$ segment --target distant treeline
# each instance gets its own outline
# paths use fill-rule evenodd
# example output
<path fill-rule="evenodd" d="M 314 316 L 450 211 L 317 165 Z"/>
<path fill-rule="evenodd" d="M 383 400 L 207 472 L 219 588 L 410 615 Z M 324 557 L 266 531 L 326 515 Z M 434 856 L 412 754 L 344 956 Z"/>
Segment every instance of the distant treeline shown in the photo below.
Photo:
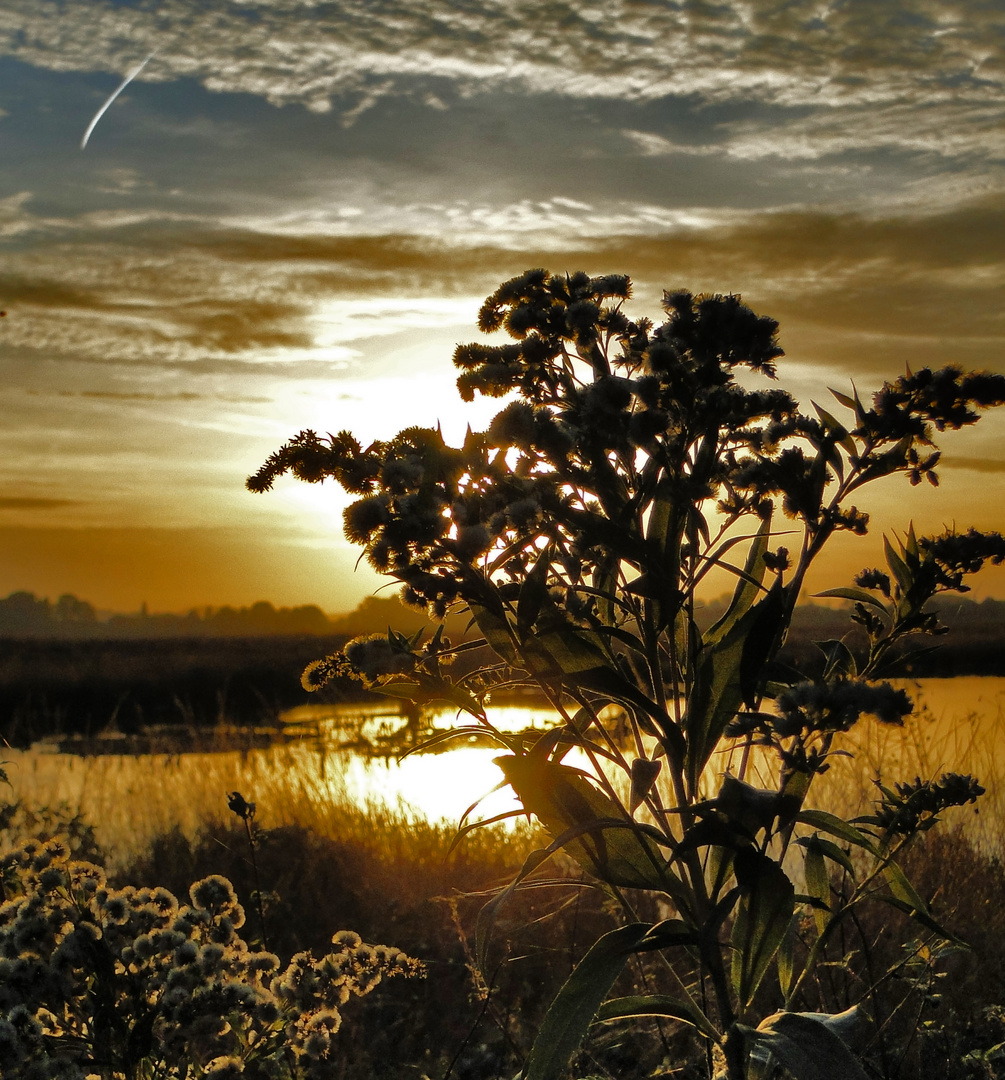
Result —
<path fill-rule="evenodd" d="M 341 647 L 351 635 L 386 632 L 388 625 L 407 634 L 427 625 L 421 613 L 404 607 L 395 597 L 369 597 L 353 613 L 332 619 L 315 606 L 279 610 L 266 602 L 239 609 L 222 608 L 181 616 L 140 614 L 99 619 L 92 606 L 73 597 L 62 597 L 53 604 L 22 592 L 0 601 L 0 725 L 0 738 L 22 746 L 44 735 L 108 731 L 139 732 L 168 722 L 202 728 L 222 723 L 244 725 L 275 724 L 283 710 L 312 701 L 360 700 L 360 685 L 343 679 L 317 695 L 308 695 L 299 682 L 305 664 Z M 935 651 L 902 662 L 897 673 L 907 676 L 1005 675 L 1005 602 L 951 597 L 938 604 L 940 618 L 951 630 L 946 636 L 916 639 L 919 646 L 937 645 Z M 812 677 L 821 668 L 823 654 L 813 643 L 843 638 L 855 653 L 867 644 L 848 610 L 809 604 L 798 608 L 780 661 Z M 709 603 L 697 613 L 702 626 L 709 626 L 724 609 L 721 603 Z M 459 641 L 467 629 L 466 618 L 448 619 L 447 636 Z"/>
<path fill-rule="evenodd" d="M 918 635 L 911 638 L 908 653 L 898 665 L 897 674 L 914 677 L 950 677 L 960 675 L 988 675 L 1005 676 L 1005 601 L 988 598 L 979 602 L 957 594 L 947 594 L 933 600 L 931 606 L 948 632 L 944 635 L 930 636 Z M 844 640 L 855 654 L 864 654 L 867 644 L 864 631 L 851 620 L 849 609 L 807 604 L 796 609 L 786 644 L 780 659 L 812 674 L 820 665 L 821 652 L 813 643 L 837 639 Z"/>
<path fill-rule="evenodd" d="M 65 593 L 54 602 L 20 590 L 0 600 L 0 638 L 41 638 L 63 640 L 98 639 L 154 639 L 159 638 L 316 636 L 351 635 L 386 631 L 389 624 L 402 632 L 412 632 L 427 623 L 422 613 L 405 608 L 395 597 L 367 597 L 351 614 L 328 616 L 317 604 L 277 608 L 266 600 L 241 608 L 227 607 L 194 609 L 185 614 L 149 613 L 144 605 L 138 613 L 100 615 L 90 602 Z M 447 630 L 462 635 L 467 621 L 453 618 Z"/>
<path fill-rule="evenodd" d="M 389 626 L 407 634 L 429 625 L 423 613 L 403 606 L 395 595 L 367 597 L 353 612 L 331 616 L 316 605 L 278 608 L 264 600 L 247 607 L 196 608 L 185 614 L 150 614 L 144 606 L 138 613 L 100 616 L 92 604 L 67 593 L 54 602 L 22 590 L 0 600 L 0 639 L 71 641 L 92 640 L 97 641 L 214 638 L 302 637 L 341 638 L 386 631 Z M 916 640 L 922 645 L 938 645 L 938 650 L 925 656 L 924 673 L 932 675 L 973 674 L 1005 674 L 1005 601 L 990 599 L 978 602 L 954 593 L 937 599 L 932 605 L 951 632 L 946 636 Z M 827 607 L 810 603 L 797 608 L 784 655 L 801 667 L 812 666 L 816 641 L 844 638 L 853 649 L 865 647 L 865 638 L 850 618 L 850 607 Z M 450 616 L 446 621 L 446 634 L 455 640 L 473 634 L 466 616 Z M 726 598 L 708 603 L 696 613 L 702 627 L 710 626 L 724 609 Z M 905 673 L 915 673 L 909 664 Z"/>

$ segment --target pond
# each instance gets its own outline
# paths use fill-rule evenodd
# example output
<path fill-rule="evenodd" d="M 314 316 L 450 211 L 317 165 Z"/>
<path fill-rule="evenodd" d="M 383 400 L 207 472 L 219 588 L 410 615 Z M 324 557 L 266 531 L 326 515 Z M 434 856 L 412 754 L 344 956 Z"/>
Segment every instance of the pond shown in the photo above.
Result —
<path fill-rule="evenodd" d="M 509 788 L 493 791 L 503 778 L 492 760 L 504 751 L 489 745 L 454 744 L 445 752 L 410 755 L 401 760 L 364 754 L 346 744 L 365 739 L 372 743 L 405 720 L 384 708 L 309 706 L 286 714 L 283 739 L 270 745 L 236 749 L 171 750 L 159 745 L 144 753 L 127 752 L 110 740 L 102 753 L 70 753 L 51 744 L 39 744 L 27 751 L 6 750 L 5 757 L 14 795 L 32 806 L 64 805 L 96 826 L 100 839 L 111 850 L 136 846 L 173 827 L 192 834 L 209 818 L 226 818 L 226 794 L 236 789 L 257 802 L 263 827 L 318 817 L 329 807 L 355 806 L 382 815 L 456 824 L 463 813 L 480 799 L 477 816 L 489 817 L 517 807 Z M 887 782 L 954 771 L 973 772 L 989 790 L 975 814 L 972 807 L 956 812 L 981 839 L 998 847 L 1005 800 L 1005 678 L 962 678 L 903 683 L 922 706 L 916 716 L 901 730 L 863 721 L 849 739 L 854 758 L 838 758 L 815 790 L 815 802 L 846 814 L 865 810 L 873 789 L 869 778 L 879 772 Z M 489 710 L 492 722 L 505 731 L 549 727 L 557 718 L 548 708 L 510 706 Z M 451 726 L 453 713 L 438 716 L 437 726 Z"/>

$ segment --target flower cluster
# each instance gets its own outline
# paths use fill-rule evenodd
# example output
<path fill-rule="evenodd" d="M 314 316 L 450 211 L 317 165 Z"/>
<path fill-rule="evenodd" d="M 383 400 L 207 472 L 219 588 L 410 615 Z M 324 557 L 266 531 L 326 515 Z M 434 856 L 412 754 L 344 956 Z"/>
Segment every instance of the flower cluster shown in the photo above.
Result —
<path fill-rule="evenodd" d="M 551 584 L 566 586 L 588 580 L 617 535 L 628 561 L 643 574 L 658 555 L 646 542 L 644 520 L 664 470 L 671 482 L 664 495 L 681 502 L 708 499 L 731 487 L 730 476 L 741 467 L 721 450 L 763 443 L 759 424 L 783 425 L 795 415 L 795 401 L 784 391 L 747 391 L 736 382 L 734 371 L 744 365 L 771 377 L 779 354 L 774 320 L 755 315 L 735 296 L 697 296 L 680 291 L 664 296 L 665 323 L 655 329 L 647 320 L 632 321 L 620 310 L 631 286 L 625 276 L 555 275 L 537 269 L 506 283 L 486 301 L 479 320 L 483 330 L 505 328 L 517 343 L 498 346 L 475 344 L 458 347 L 454 357 L 461 396 L 521 394 L 498 414 L 486 432 L 470 432 L 461 447 L 447 447 L 438 431 L 414 428 L 364 449 L 347 431 L 326 440 L 305 431 L 275 453 L 247 483 L 260 492 L 286 471 L 311 482 L 330 477 L 361 497 L 344 511 L 345 535 L 363 547 L 372 566 L 399 579 L 405 600 L 441 617 L 454 600 L 479 601 L 479 573 L 496 553 L 495 580 L 519 580 L 545 540 L 554 545 Z M 757 504 L 756 492 L 743 495 L 744 514 Z"/>
<path fill-rule="evenodd" d="M 877 782 L 882 795 L 875 815 L 860 819 L 865 823 L 875 825 L 889 835 L 909 835 L 932 828 L 939 820 L 938 815 L 947 809 L 975 802 L 986 791 L 974 777 L 964 774 L 946 773 L 938 781 L 916 778 L 913 782 L 896 784 L 893 790 Z"/>
<path fill-rule="evenodd" d="M 979 419 L 978 409 L 1005 404 L 1005 376 L 983 372 L 965 372 L 959 366 L 951 365 L 937 371 L 926 368 L 906 375 L 887 385 L 874 396 L 874 406 L 861 428 L 880 432 L 891 440 L 909 436 L 930 443 L 930 424 L 940 431 L 971 425 Z M 931 466 L 923 463 L 920 470 L 927 471 Z"/>
<path fill-rule="evenodd" d="M 825 732 L 848 731 L 863 714 L 873 715 L 883 723 L 901 725 L 914 708 L 911 700 L 903 689 L 897 689 L 885 682 L 875 684 L 853 679 L 839 679 L 828 682 L 800 682 L 781 693 L 776 702 L 777 715 L 773 722 L 774 730 L 782 737 L 797 735 L 801 732 Z"/>
<path fill-rule="evenodd" d="M 318 961 L 309 953 L 297 954 L 283 972 L 275 954 L 251 950 L 238 933 L 246 918 L 229 880 L 215 875 L 193 884 L 187 905 L 163 888 L 110 888 L 100 867 L 71 859 L 66 844 L 58 839 L 44 843 L 30 841 L 0 860 L 4 900 L 0 908 L 0 1075 L 11 1080 L 81 1080 L 90 1074 L 135 1076 L 142 1063 L 162 1062 L 164 1077 L 203 1077 L 219 1080 L 239 1076 L 297 1080 L 329 1075 L 332 1038 L 341 1023 L 339 1009 L 354 995 L 365 995 L 387 976 L 420 974 L 421 965 L 394 948 L 367 945 L 352 931 L 335 934 L 332 951 Z"/>

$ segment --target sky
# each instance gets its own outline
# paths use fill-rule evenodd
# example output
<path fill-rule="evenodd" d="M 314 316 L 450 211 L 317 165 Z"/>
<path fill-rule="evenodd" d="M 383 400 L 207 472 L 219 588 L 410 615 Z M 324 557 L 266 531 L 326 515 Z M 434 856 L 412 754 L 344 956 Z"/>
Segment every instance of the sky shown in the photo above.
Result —
<path fill-rule="evenodd" d="M 453 388 L 453 345 L 476 338 L 476 310 L 498 283 L 530 267 L 630 274 L 636 286 L 630 312 L 658 316 L 662 288 L 731 292 L 781 323 L 780 381 L 802 401 L 832 402 L 827 387 L 866 393 L 911 368 L 952 363 L 1005 372 L 1005 5 L 994 2 L 705 0 L 213 0 L 0 0 L 0 310 L 0 595 L 21 588 L 54 598 L 69 591 L 109 611 L 270 602 L 348 611 L 381 584 L 341 536 L 341 493 L 285 481 L 265 496 L 247 493 L 243 479 L 299 429 L 354 430 L 364 442 L 416 423 L 441 423 L 449 437 L 488 422 L 498 402 L 462 406 Z M 861 501 L 874 517 L 870 538 L 842 540 L 810 585 L 833 588 L 879 560 L 883 530 L 1003 527 L 1005 416 L 990 415 L 973 429 L 945 436 L 940 490 L 886 480 Z M 1005 569 L 975 578 L 975 595 L 1005 596 Z M 93 117 L 126 75 L 148 60 L 80 145 Z"/>

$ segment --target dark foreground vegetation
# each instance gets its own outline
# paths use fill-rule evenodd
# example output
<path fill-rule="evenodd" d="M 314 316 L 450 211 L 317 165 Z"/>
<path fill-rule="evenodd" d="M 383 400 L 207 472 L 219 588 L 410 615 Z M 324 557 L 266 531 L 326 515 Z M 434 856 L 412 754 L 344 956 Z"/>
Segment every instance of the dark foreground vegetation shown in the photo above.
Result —
<path fill-rule="evenodd" d="M 114 872 L 110 886 L 163 887 L 185 899 L 192 883 L 219 874 L 232 881 L 248 919 L 241 932 L 255 948 L 265 939 L 283 967 L 304 949 L 323 956 L 335 931 L 351 926 L 367 942 L 385 942 L 424 962 L 425 979 L 386 980 L 371 993 L 346 1004 L 324 1076 L 333 1080 L 497 1080 L 519 1074 L 550 1002 L 591 940 L 618 925 L 610 899 L 584 879 L 571 859 L 556 868 L 554 877 L 583 884 L 557 908 L 553 887 L 518 892 L 500 909 L 484 975 L 475 966 L 477 915 L 492 890 L 509 879 L 540 839 L 529 829 L 475 833 L 451 853 L 452 830 L 337 811 L 325 835 L 294 825 L 258 832 L 253 867 L 244 824 L 208 808 L 206 824 L 198 837 L 164 834 Z M 882 904 L 869 905 L 833 948 L 819 978 L 841 988 L 849 1005 L 875 983 L 870 1003 L 880 1024 L 861 1034 L 864 1051 L 883 1080 L 938 1076 L 944 1080 L 992 1080 L 1005 1074 L 1005 877 L 999 859 L 976 851 L 961 833 L 945 830 L 922 836 L 901 862 L 944 925 L 972 948 L 943 944 Z M 678 1023 L 663 1021 L 596 1024 L 576 1060 L 575 1076 L 627 1080 L 655 1077 L 695 1078 L 707 1076 L 704 1051 Z M 106 862 L 89 824 L 58 809 L 29 811 L 15 804 L 0 816 L 0 847 L 9 852 L 28 837 L 64 836 L 74 858 Z M 659 965 L 644 955 L 620 977 L 615 991 L 641 994 L 659 976 Z M 640 893 L 632 897 L 641 915 L 659 917 Z M 259 920 L 255 898 L 261 885 L 265 923 Z M 686 981 L 693 973 L 682 963 L 677 970 Z"/>

